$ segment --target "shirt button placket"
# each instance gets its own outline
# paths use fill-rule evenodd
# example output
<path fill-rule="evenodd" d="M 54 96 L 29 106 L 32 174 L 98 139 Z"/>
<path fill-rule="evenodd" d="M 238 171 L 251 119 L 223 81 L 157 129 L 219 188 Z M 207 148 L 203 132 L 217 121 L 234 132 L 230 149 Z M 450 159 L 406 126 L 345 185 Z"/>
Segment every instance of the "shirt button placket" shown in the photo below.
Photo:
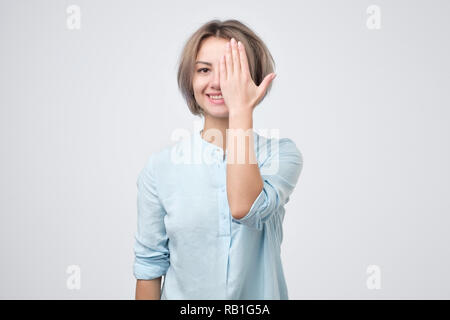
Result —
<path fill-rule="evenodd" d="M 226 191 L 226 187 L 223 185 L 220 189 L 219 194 L 219 205 L 220 211 L 219 209 L 220 229 L 220 235 L 225 236 L 229 236 L 230 234 L 230 226 L 228 210 Z"/>

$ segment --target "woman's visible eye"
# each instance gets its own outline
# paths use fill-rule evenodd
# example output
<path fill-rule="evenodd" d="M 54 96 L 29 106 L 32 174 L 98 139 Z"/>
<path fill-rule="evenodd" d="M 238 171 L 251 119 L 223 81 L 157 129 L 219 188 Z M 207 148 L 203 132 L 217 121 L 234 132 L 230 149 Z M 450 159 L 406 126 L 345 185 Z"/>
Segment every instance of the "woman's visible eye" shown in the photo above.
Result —
<path fill-rule="evenodd" d="M 197 72 L 202 73 L 201 71 L 204 70 L 210 70 L 207 68 L 202 68 L 197 70 L 199 71 Z"/>

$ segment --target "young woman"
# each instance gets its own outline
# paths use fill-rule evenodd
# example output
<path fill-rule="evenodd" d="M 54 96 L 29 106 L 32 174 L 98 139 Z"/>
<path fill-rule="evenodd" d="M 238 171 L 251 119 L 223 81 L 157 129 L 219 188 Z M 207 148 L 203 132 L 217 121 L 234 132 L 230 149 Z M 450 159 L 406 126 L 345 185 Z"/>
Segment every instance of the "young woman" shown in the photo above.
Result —
<path fill-rule="evenodd" d="M 265 97 L 274 78 L 272 56 L 260 38 L 244 24 L 236 20 L 221 21 L 213 20 L 202 26 L 186 43 L 181 56 L 178 74 L 178 84 L 191 112 L 204 118 L 204 129 L 152 155 L 138 177 L 138 226 L 136 234 L 134 272 L 137 282 L 135 299 L 289 299 L 279 250 L 283 237 L 282 226 L 286 204 L 298 180 L 303 164 L 302 155 L 292 140 L 285 138 L 267 138 L 253 131 L 253 110 Z M 180 158 L 191 159 L 199 155 L 209 161 L 174 161 Z M 164 274 L 164 282 L 161 292 L 161 279 Z"/>

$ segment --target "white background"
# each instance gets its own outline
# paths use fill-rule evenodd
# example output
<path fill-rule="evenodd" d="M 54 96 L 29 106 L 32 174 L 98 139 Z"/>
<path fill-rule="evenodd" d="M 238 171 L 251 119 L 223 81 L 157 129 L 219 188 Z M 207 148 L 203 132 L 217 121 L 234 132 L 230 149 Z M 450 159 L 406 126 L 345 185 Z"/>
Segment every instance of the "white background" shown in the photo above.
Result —
<path fill-rule="evenodd" d="M 450 2 L 446 1 L 200 1 L 34 1 L 0 0 L 0 213 L 0 299 L 134 299 L 135 281 L 132 271 L 134 235 L 136 227 L 136 180 L 149 155 L 172 143 L 170 134 L 177 128 L 192 129 L 197 118 L 190 113 L 177 87 L 176 76 L 178 59 L 185 40 L 203 24 L 212 19 L 238 19 L 254 30 L 267 45 L 275 60 L 277 76 L 269 95 L 255 111 L 254 129 L 279 128 L 281 136 L 293 139 L 304 156 L 303 171 L 286 210 L 282 256 L 290 299 L 415 299 L 450 298 L 449 172 L 450 156 L 450 45 Z M 68 5 L 78 5 L 81 10 L 81 30 L 70 30 L 66 25 Z M 68 290 L 66 269 L 70 264 L 81 267 L 81 289 Z M 367 8 L 373 4 L 381 9 L 381 30 L 367 28 Z M 368 289 L 369 265 L 379 265 L 381 286 L 378 290 Z"/>

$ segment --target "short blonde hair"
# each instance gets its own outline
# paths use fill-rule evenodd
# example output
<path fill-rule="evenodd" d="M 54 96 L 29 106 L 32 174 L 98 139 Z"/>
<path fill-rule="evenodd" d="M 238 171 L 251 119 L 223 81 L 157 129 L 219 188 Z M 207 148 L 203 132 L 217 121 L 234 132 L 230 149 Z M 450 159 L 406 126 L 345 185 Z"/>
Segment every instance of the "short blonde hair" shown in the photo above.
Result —
<path fill-rule="evenodd" d="M 203 111 L 195 99 L 192 82 L 195 66 L 195 60 L 203 40 L 212 36 L 229 40 L 233 38 L 237 41 L 241 41 L 245 47 L 251 76 L 256 85 L 259 86 L 265 77 L 270 73 L 274 72 L 275 62 L 267 47 L 261 39 L 248 27 L 237 20 L 231 20 L 221 21 L 216 19 L 208 22 L 199 28 L 186 42 L 179 60 L 178 75 L 177 74 L 178 86 L 192 114 L 200 116 L 203 115 Z M 265 94 L 259 102 L 262 102 L 271 89 L 272 84 L 271 82 Z"/>

